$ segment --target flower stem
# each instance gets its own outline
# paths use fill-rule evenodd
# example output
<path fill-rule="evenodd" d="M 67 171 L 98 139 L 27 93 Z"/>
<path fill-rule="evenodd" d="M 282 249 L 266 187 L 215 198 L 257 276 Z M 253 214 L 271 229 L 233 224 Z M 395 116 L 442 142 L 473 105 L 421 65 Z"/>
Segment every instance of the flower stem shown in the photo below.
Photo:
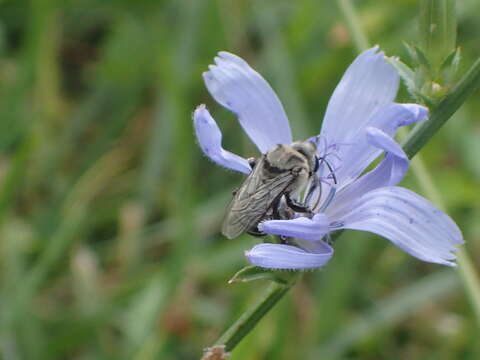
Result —
<path fill-rule="evenodd" d="M 477 319 L 477 323 L 480 324 L 480 281 L 471 260 L 466 251 L 462 247 L 457 253 L 458 270 L 462 281 L 466 291 L 468 295 L 472 306 Z"/>
<path fill-rule="evenodd" d="M 272 282 L 264 294 L 256 303 L 240 316 L 238 320 L 216 341 L 215 345 L 225 345 L 225 351 L 231 351 L 256 325 L 277 303 L 299 279 L 302 273 L 300 272 L 288 273 L 288 279 L 284 282 Z"/>

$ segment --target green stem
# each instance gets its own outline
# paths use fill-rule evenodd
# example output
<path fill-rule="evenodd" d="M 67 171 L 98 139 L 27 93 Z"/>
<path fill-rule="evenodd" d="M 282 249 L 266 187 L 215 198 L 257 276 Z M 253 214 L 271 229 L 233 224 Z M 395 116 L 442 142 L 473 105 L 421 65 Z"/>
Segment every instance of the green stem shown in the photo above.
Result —
<path fill-rule="evenodd" d="M 300 278 L 301 272 L 290 273 L 289 279 L 285 283 L 275 282 L 271 283 L 262 297 L 245 312 L 241 316 L 215 343 L 217 345 L 225 345 L 225 351 L 231 351 L 256 325 L 277 303 Z"/>
<path fill-rule="evenodd" d="M 465 250 L 462 247 L 457 253 L 457 257 L 458 269 L 463 285 L 469 297 L 470 302 L 475 314 L 477 319 L 477 323 L 480 324 L 480 281 L 470 258 Z"/>

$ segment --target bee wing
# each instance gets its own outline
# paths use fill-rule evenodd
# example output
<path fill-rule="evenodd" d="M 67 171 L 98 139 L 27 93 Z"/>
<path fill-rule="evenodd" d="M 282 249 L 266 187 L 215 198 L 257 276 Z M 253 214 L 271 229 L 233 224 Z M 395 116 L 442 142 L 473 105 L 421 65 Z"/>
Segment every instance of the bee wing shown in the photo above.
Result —
<path fill-rule="evenodd" d="M 222 227 L 222 234 L 230 239 L 235 238 L 255 225 L 263 218 L 274 200 L 283 193 L 295 178 L 288 170 L 273 177 L 267 177 L 263 176 L 263 157 L 255 167 L 253 172 L 249 175 L 235 195 L 230 204 Z"/>

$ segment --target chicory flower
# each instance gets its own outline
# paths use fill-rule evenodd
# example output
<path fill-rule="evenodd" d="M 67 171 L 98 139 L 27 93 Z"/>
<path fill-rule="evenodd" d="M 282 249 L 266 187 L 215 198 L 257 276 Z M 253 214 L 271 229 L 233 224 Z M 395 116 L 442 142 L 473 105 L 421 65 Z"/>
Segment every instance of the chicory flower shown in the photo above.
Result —
<path fill-rule="evenodd" d="M 309 140 L 317 144 L 317 157 L 323 161 L 317 173 L 315 195 L 305 199 L 313 211 L 313 216 L 298 214 L 291 220 L 270 220 L 260 223 L 258 229 L 266 233 L 294 238 L 294 244 L 261 243 L 245 253 L 247 258 L 253 265 L 274 269 L 310 269 L 320 267 L 327 263 L 334 251 L 328 242 L 329 234 L 340 229 L 350 229 L 371 232 L 384 237 L 406 252 L 424 261 L 454 266 L 456 245 L 463 243 L 461 232 L 451 218 L 420 196 L 407 189 L 396 186 L 403 178 L 409 166 L 409 159 L 393 138 L 398 127 L 426 120 L 428 116 L 428 108 L 415 104 L 399 104 L 394 102 L 399 84 L 399 75 L 385 59 L 384 54 L 376 47 L 361 53 L 349 67 L 334 92 L 329 102 L 319 135 Z M 220 52 L 203 77 L 208 90 L 217 102 L 237 115 L 241 126 L 261 152 L 265 153 L 276 145 L 293 143 L 287 116 L 280 101 L 268 83 L 241 58 L 226 52 Z M 200 147 L 210 159 L 221 166 L 247 174 L 252 170 L 247 160 L 223 149 L 221 130 L 203 104 L 194 111 L 194 125 Z M 369 165 L 383 153 L 384 157 L 374 169 L 365 172 Z"/>

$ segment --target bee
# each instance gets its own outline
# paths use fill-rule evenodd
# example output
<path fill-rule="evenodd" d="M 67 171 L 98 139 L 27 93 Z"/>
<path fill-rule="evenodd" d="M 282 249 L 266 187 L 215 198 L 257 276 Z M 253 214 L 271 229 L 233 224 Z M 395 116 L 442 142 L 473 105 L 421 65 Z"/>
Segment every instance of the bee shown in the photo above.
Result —
<path fill-rule="evenodd" d="M 315 144 L 309 141 L 293 142 L 289 145 L 279 144 L 256 160 L 249 160 L 252 170 L 239 189 L 234 192 L 234 196 L 228 208 L 222 228 L 222 234 L 230 239 L 234 238 L 245 232 L 257 236 L 265 235 L 257 227 L 262 220 L 288 218 L 289 216 L 281 214 L 282 207 L 298 212 L 312 214 L 311 210 L 305 205 L 294 199 L 305 190 L 319 168 L 319 159 L 316 155 L 317 148 Z"/>

